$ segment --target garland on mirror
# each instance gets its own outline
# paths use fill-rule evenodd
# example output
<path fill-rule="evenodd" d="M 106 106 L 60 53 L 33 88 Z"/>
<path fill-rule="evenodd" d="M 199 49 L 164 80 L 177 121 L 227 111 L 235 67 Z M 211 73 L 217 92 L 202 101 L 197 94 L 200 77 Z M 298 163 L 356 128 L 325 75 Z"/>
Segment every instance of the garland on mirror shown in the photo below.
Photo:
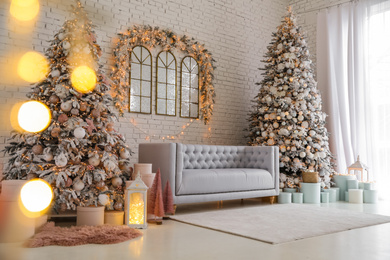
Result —
<path fill-rule="evenodd" d="M 114 49 L 115 63 L 111 77 L 113 82 L 112 89 L 112 94 L 115 105 L 123 117 L 124 111 L 129 108 L 125 100 L 128 96 L 130 63 L 130 55 L 134 47 L 140 45 L 150 48 L 154 48 L 160 46 L 164 51 L 168 51 L 172 49 L 177 49 L 192 57 L 198 62 L 200 70 L 200 102 L 200 116 L 206 125 L 210 121 L 212 114 L 216 96 L 213 84 L 215 66 L 213 64 L 215 61 L 209 51 L 205 49 L 204 45 L 185 35 L 179 36 L 170 30 L 166 29 L 164 30 L 157 27 L 145 26 L 138 26 L 136 25 L 128 29 L 126 32 L 118 34 L 117 44 Z"/>

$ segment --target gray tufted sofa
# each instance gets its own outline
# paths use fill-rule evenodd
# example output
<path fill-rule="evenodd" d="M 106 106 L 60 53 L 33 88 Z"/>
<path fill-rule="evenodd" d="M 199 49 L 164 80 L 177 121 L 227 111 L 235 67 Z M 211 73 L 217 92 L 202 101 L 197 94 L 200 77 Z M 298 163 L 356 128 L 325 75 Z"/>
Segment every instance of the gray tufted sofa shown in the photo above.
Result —
<path fill-rule="evenodd" d="M 153 172 L 160 168 L 163 187 L 169 179 L 172 190 L 175 204 L 192 203 L 212 201 L 251 198 L 257 197 L 276 196 L 279 194 L 279 154 L 278 147 L 274 146 L 227 146 L 205 145 L 195 145 L 176 143 L 147 143 L 143 144 L 139 144 L 139 163 L 153 163 Z"/>

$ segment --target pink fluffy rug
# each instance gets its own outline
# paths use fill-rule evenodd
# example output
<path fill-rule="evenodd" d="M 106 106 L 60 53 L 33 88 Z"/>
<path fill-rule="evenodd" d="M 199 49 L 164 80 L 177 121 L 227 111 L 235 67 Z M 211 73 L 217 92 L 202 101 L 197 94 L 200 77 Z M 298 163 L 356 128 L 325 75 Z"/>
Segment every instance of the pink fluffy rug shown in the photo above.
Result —
<path fill-rule="evenodd" d="M 61 227 L 55 226 L 53 222 L 49 222 L 42 226 L 36 235 L 30 239 L 26 241 L 25 246 L 28 247 L 40 247 L 53 245 L 62 246 L 74 246 L 88 244 L 111 244 L 118 243 L 138 237 L 142 236 L 142 232 L 126 226 L 113 226 L 109 225 L 95 226 L 83 226 Z"/>

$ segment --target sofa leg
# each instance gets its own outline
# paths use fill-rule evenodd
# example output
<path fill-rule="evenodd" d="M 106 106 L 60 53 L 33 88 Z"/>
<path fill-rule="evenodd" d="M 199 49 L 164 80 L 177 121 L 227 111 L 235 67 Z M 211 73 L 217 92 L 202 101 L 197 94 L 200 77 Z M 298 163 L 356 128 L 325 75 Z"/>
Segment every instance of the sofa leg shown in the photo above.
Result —
<path fill-rule="evenodd" d="M 276 200 L 276 196 L 271 196 L 270 198 L 269 196 L 270 202 L 270 204 L 274 204 Z"/>

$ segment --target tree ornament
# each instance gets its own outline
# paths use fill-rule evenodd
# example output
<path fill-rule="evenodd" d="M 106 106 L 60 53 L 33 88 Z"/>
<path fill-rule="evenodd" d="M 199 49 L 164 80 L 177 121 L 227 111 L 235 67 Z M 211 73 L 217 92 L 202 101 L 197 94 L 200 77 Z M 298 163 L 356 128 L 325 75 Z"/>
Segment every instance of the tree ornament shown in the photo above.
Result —
<path fill-rule="evenodd" d="M 64 153 L 60 153 L 59 155 L 55 156 L 55 164 L 59 167 L 63 167 L 67 165 L 68 160 Z"/>
<path fill-rule="evenodd" d="M 42 154 L 43 150 L 43 147 L 41 145 L 37 144 L 38 145 L 34 145 L 32 148 L 32 150 L 35 155 L 39 155 Z"/>
<path fill-rule="evenodd" d="M 112 178 L 112 185 L 115 187 L 121 186 L 123 182 L 121 178 L 119 177 L 116 177 Z"/>
<path fill-rule="evenodd" d="M 108 204 L 109 204 L 110 200 L 109 196 L 106 194 L 99 194 L 98 197 L 98 201 L 100 205 L 105 206 Z"/>
<path fill-rule="evenodd" d="M 65 38 L 65 34 L 63 33 L 59 33 L 58 35 L 58 39 L 61 41 Z"/>
<path fill-rule="evenodd" d="M 69 112 L 72 108 L 72 101 L 66 101 L 68 102 L 63 102 L 61 105 L 61 110 L 65 112 Z"/>
<path fill-rule="evenodd" d="M 80 191 L 84 189 L 85 185 L 78 177 L 77 180 L 76 178 L 74 182 L 73 180 L 73 184 L 72 186 L 75 191 Z"/>
<path fill-rule="evenodd" d="M 92 156 L 94 157 L 90 157 L 88 161 L 89 164 L 95 167 L 96 167 L 100 164 L 100 160 L 98 156 Z"/>
<path fill-rule="evenodd" d="M 72 186 L 73 182 L 71 178 L 71 177 L 68 176 L 67 181 L 66 179 L 65 187 L 67 187 L 67 188 Z"/>
<path fill-rule="evenodd" d="M 119 211 L 123 209 L 123 204 L 120 202 L 115 202 L 113 207 L 114 207 L 115 210 Z"/>
<path fill-rule="evenodd" d="M 111 152 L 112 150 L 112 146 L 108 145 L 104 147 L 104 150 L 107 152 Z"/>
<path fill-rule="evenodd" d="M 59 101 L 59 97 L 55 95 L 51 95 L 53 96 L 50 96 L 49 101 L 53 104 L 57 104 Z"/>
<path fill-rule="evenodd" d="M 79 139 L 80 139 L 84 138 L 86 133 L 84 129 L 81 127 L 77 127 L 74 131 L 74 136 Z"/>
<path fill-rule="evenodd" d="M 74 108 L 72 109 L 71 110 L 71 114 L 75 116 L 79 115 L 79 110 L 75 108 Z"/>
<path fill-rule="evenodd" d="M 91 112 L 92 117 L 96 118 L 100 117 L 100 111 L 97 109 L 93 109 Z"/>
<path fill-rule="evenodd" d="M 88 126 L 87 125 L 87 130 L 90 135 L 93 133 L 93 130 L 97 130 L 94 124 L 93 120 L 88 119 L 84 120 L 86 121 Z"/>
<path fill-rule="evenodd" d="M 54 78 L 61 76 L 60 75 L 60 71 L 58 70 L 54 70 L 49 74 Z"/>
<path fill-rule="evenodd" d="M 124 148 L 123 147 L 120 151 L 120 157 L 123 159 L 128 159 L 130 156 L 130 154 L 128 150 Z"/>
<path fill-rule="evenodd" d="M 96 184 L 96 188 L 99 190 L 101 190 L 105 189 L 105 185 L 106 186 L 104 181 L 102 179 L 100 182 L 99 180 Z"/>
<path fill-rule="evenodd" d="M 107 171 L 109 172 L 114 170 L 116 167 L 116 163 L 114 161 L 110 160 L 105 160 L 104 162 L 104 166 L 106 170 Z"/>
<path fill-rule="evenodd" d="M 64 41 L 62 44 L 63 48 L 66 50 L 70 49 L 71 48 L 71 44 L 67 41 Z"/>
<path fill-rule="evenodd" d="M 108 123 L 106 127 L 106 129 L 108 132 L 112 132 L 114 129 L 114 124 L 112 123 Z"/>
<path fill-rule="evenodd" d="M 87 105 L 85 102 L 81 102 L 80 105 L 80 106 L 79 110 L 84 112 L 85 111 L 86 111 L 88 106 Z"/>
<path fill-rule="evenodd" d="M 68 116 L 65 114 L 60 114 L 58 117 L 58 121 L 62 124 L 68 121 Z"/>
<path fill-rule="evenodd" d="M 62 130 L 58 127 L 54 128 L 51 130 L 51 136 L 55 138 L 57 138 L 59 135 L 61 131 Z"/>

